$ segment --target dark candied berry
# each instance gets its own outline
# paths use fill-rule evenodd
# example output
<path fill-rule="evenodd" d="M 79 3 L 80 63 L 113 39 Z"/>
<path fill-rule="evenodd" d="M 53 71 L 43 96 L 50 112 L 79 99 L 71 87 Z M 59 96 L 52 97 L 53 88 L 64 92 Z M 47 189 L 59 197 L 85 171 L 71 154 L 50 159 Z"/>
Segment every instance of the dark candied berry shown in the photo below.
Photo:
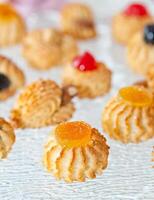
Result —
<path fill-rule="evenodd" d="M 1 91 L 8 88 L 9 87 L 11 83 L 8 77 L 5 75 L 1 73 L 0 74 L 0 91 Z"/>
<path fill-rule="evenodd" d="M 144 40 L 146 43 L 154 45 L 154 24 L 150 24 L 146 26 L 145 25 L 144 32 Z"/>

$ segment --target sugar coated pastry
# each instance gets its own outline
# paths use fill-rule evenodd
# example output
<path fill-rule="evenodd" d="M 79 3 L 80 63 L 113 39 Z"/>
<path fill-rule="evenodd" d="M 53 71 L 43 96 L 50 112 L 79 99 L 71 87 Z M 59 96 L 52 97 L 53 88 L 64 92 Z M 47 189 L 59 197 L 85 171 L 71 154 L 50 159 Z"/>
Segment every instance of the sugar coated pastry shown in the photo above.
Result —
<path fill-rule="evenodd" d="M 149 24 L 145 26 L 144 31 L 139 32 L 133 36 L 133 38 L 129 41 L 127 49 L 127 58 L 129 66 L 136 72 L 141 74 L 146 75 L 147 73 L 154 64 L 154 22 L 153 24 Z"/>
<path fill-rule="evenodd" d="M 135 3 L 134 3 L 125 8 L 125 10 L 119 13 L 115 16 L 113 18 L 112 28 L 113 36 L 117 42 L 124 44 L 127 44 L 130 39 L 134 34 L 135 33 L 144 27 L 144 25 L 152 21 L 152 18 L 149 12 L 145 6 L 141 4 Z"/>
<path fill-rule="evenodd" d="M 68 122 L 62 123 L 56 127 L 50 135 L 48 141 L 45 146 L 44 151 L 44 164 L 47 170 L 53 174 L 57 179 L 62 179 L 67 182 L 80 181 L 84 181 L 88 178 L 95 178 L 97 174 L 101 174 L 108 164 L 109 147 L 106 143 L 106 140 L 103 135 L 100 134 L 97 129 L 93 128 L 88 124 L 84 122 L 80 121 L 74 121 L 72 122 Z"/>
<path fill-rule="evenodd" d="M 50 80 L 39 80 L 26 87 L 22 94 L 19 97 L 15 106 L 11 112 L 11 119 L 12 125 L 16 128 L 37 128 L 55 124 L 68 120 L 72 115 L 75 109 L 73 103 L 71 102 L 71 98 L 67 92 L 59 87 L 54 81 Z"/>
<path fill-rule="evenodd" d="M 4 4 L 0 3 L 0 46 L 4 46 L 13 45 L 18 43 L 21 42 L 22 39 L 25 34 L 26 30 L 26 26 L 24 21 L 20 15 L 8 4 Z"/>
<path fill-rule="evenodd" d="M 81 98 L 94 98 L 105 94 L 110 90 L 111 84 L 111 71 L 106 67 L 104 63 L 100 62 L 97 62 L 93 56 L 88 52 L 83 53 L 85 54 L 76 57 L 71 64 L 67 64 L 65 68 L 64 67 L 63 80 L 63 85 L 68 87 L 71 86 L 75 87 L 77 90 L 78 96 Z"/>
<path fill-rule="evenodd" d="M 54 29 L 49 28 L 40 30 L 35 30 L 33 31 L 28 33 L 26 37 L 24 38 L 23 43 L 22 53 L 24 57 L 32 67 L 43 70 L 48 69 L 56 65 L 60 64 L 65 63 L 72 60 L 77 54 L 78 52 L 78 48 L 75 40 L 70 36 L 65 35 Z"/>
<path fill-rule="evenodd" d="M 94 22 L 94 18 L 92 12 L 88 6 L 78 3 L 69 3 L 64 6 L 61 13 L 61 17 L 62 29 L 65 33 L 69 34 L 75 37 L 75 38 L 84 39 L 92 38 L 96 36 L 96 32 Z"/>
<path fill-rule="evenodd" d="M 5 57 L 0 55 L 0 101 L 1 101 L 5 100 L 11 96 L 15 93 L 17 89 L 21 88 L 24 84 L 25 82 L 25 78 L 23 72 L 17 67 L 15 63 L 14 63 L 9 59 Z"/>
<path fill-rule="evenodd" d="M 110 100 L 108 104 L 104 108 L 102 121 L 104 130 L 110 137 L 116 140 L 118 140 L 124 143 L 130 143 L 128 142 L 136 143 L 141 142 L 154 137 L 154 99 L 151 90 L 149 90 L 143 87 L 137 86 L 129 86 L 131 87 L 126 87 L 119 90 L 118 94 Z"/>
<path fill-rule="evenodd" d="M 10 152 L 11 149 L 13 144 L 14 144 L 15 140 L 15 134 L 13 129 L 11 125 L 6 121 L 2 118 L 0 118 L 0 159 L 3 159 L 7 157 L 9 152 Z"/>

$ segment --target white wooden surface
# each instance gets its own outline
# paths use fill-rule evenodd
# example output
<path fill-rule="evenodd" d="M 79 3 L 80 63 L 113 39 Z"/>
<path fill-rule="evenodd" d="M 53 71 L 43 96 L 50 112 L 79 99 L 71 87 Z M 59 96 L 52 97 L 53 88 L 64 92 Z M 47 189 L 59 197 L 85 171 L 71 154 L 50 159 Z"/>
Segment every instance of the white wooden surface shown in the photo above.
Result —
<path fill-rule="evenodd" d="M 16 130 L 17 140 L 7 160 L 0 161 L 0 200 L 81 200 L 85 199 L 94 200 L 154 200 L 154 169 L 152 169 L 151 156 L 152 147 L 154 144 L 154 139 L 137 145 L 133 144 L 125 145 L 112 140 L 106 136 L 111 149 L 110 148 L 109 164 L 103 175 L 93 180 L 90 180 L 84 183 L 79 183 L 67 184 L 62 181 L 59 182 L 55 181 L 54 177 L 46 172 L 42 164 L 42 158 L 43 146 L 49 132 L 51 131 L 52 127 L 37 129 Z M 100 25 L 98 25 L 99 37 L 94 41 L 84 42 L 80 43 L 81 51 L 90 50 L 100 60 L 104 61 L 113 71 L 113 86 L 111 92 L 107 96 L 93 100 L 82 100 L 74 99 L 75 104 L 77 109 L 72 120 L 85 120 L 93 126 L 97 128 L 102 132 L 101 125 L 101 113 L 104 105 L 109 98 L 121 87 L 132 83 L 141 78 L 133 74 L 129 69 L 125 61 L 125 49 L 113 43 L 110 33 L 110 27 L 103 18 Z M 60 74 L 62 73 L 62 69 L 55 69 L 44 72 L 36 71 L 28 67 L 26 63 L 20 54 L 20 47 L 16 47 L 9 49 L 1 49 L 0 53 L 7 55 L 15 61 L 25 72 L 27 79 L 27 84 L 41 77 L 46 78 L 52 78 L 60 83 Z M 34 15 L 28 19 L 28 24 L 30 28 L 39 27 L 44 27 L 58 24 L 58 17 L 54 13 L 38 16 Z M 17 97 L 17 95 L 4 103 L 0 103 L 0 116 L 8 118 L 10 109 L 11 109 Z"/>

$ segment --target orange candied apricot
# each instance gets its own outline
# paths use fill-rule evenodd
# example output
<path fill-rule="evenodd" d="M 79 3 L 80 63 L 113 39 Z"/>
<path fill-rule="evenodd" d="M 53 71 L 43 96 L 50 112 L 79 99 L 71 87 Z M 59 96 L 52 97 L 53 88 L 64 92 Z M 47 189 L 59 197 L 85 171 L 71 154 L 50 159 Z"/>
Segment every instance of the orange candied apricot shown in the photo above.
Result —
<path fill-rule="evenodd" d="M 18 16 L 18 15 L 14 9 L 8 4 L 0 4 L 0 21 L 4 21 L 9 20 L 13 18 Z"/>
<path fill-rule="evenodd" d="M 142 107 L 151 105 L 153 102 L 153 96 L 151 92 L 146 89 L 142 87 L 132 86 L 128 86 L 130 87 L 125 87 L 121 89 L 120 88 L 119 95 L 120 97 L 128 103 L 129 103 L 134 106 L 138 107 Z"/>
<path fill-rule="evenodd" d="M 91 136 L 92 128 L 87 123 L 80 121 L 76 121 L 72 122 L 66 122 L 59 124 L 55 130 L 55 135 L 57 140 L 60 145 L 68 148 L 79 147 L 84 146 L 88 144 L 91 138 Z"/>

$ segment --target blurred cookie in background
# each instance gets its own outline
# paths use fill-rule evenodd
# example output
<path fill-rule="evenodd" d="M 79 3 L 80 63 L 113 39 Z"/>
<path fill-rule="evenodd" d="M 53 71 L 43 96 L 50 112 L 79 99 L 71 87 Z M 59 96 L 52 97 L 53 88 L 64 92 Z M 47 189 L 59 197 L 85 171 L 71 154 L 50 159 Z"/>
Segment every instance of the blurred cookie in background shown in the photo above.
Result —
<path fill-rule="evenodd" d="M 96 31 L 93 13 L 91 9 L 85 4 L 77 3 L 67 3 L 69 4 L 65 4 L 61 12 L 61 24 L 62 30 L 63 32 L 71 35 L 78 39 L 87 39 L 92 38 L 96 36 Z"/>
<path fill-rule="evenodd" d="M 146 24 L 152 21 L 153 19 L 147 7 L 142 4 L 138 3 L 134 3 L 129 5 L 126 8 L 113 17 L 112 26 L 112 30 L 113 36 L 117 42 L 126 45 L 128 42 L 137 31 L 141 30 L 144 26 Z"/>
<path fill-rule="evenodd" d="M 51 68 L 56 65 L 58 65 L 66 63 L 70 61 L 77 55 L 78 51 L 78 47 L 76 42 L 75 39 L 70 36 L 66 35 L 55 29 L 51 28 L 47 28 L 45 29 L 35 30 L 28 33 L 24 39 L 23 41 L 22 52 L 23 57 L 25 58 L 30 65 L 31 66 L 37 69 L 44 70 Z"/>

